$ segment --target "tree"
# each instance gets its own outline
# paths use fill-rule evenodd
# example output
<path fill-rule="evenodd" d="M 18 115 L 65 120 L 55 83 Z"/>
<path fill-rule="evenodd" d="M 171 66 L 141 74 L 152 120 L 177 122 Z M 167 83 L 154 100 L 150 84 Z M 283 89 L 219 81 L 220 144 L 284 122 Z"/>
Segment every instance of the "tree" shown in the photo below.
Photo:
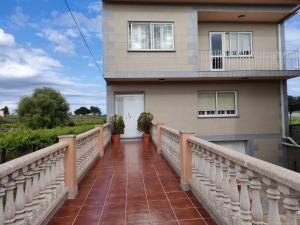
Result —
<path fill-rule="evenodd" d="M 297 97 L 293 96 L 288 96 L 288 101 L 289 105 L 300 104 L 300 96 Z"/>
<path fill-rule="evenodd" d="M 80 107 L 80 108 L 74 111 L 75 115 L 86 115 L 90 113 L 91 113 L 89 109 L 85 107 Z"/>
<path fill-rule="evenodd" d="M 24 97 L 20 100 L 17 111 L 18 115 L 19 115 L 20 121 L 28 127 L 33 129 L 44 128 L 51 128 L 62 125 L 66 125 L 69 121 L 68 111 L 69 109 L 69 105 L 61 94 L 53 89 L 45 87 L 46 88 L 39 88 L 35 89 L 33 94 L 29 97 Z"/>
<path fill-rule="evenodd" d="M 101 115 L 101 111 L 99 107 L 91 106 L 90 108 L 90 112 L 94 115 Z"/>
<path fill-rule="evenodd" d="M 9 115 L 10 113 L 9 114 L 9 109 L 6 105 L 3 109 L 4 111 L 4 115 Z"/>

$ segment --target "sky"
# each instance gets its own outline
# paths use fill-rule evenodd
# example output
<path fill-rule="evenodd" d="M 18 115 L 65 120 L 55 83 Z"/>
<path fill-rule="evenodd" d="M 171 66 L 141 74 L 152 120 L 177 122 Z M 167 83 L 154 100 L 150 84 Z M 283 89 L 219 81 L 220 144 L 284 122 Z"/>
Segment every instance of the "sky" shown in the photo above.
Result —
<path fill-rule="evenodd" d="M 101 24 L 102 20 L 101 1 L 89 0 L 68 0 L 73 13 L 90 47 L 101 70 L 97 68 L 85 46 L 63 0 L 2 0 L 0 4 L 0 107 L 8 106 L 12 113 L 16 108 L 21 96 L 30 95 L 35 88 L 44 86 L 51 87 L 61 92 L 70 104 L 71 112 L 82 106 L 97 106 L 101 108 L 102 112 L 106 113 L 106 89 L 102 71 L 103 60 L 102 55 L 102 45 Z M 286 23 L 286 43 L 287 49 L 300 49 L 300 16 L 299 14 Z M 300 77 L 288 81 L 288 90 L 291 95 L 300 96 Z"/>

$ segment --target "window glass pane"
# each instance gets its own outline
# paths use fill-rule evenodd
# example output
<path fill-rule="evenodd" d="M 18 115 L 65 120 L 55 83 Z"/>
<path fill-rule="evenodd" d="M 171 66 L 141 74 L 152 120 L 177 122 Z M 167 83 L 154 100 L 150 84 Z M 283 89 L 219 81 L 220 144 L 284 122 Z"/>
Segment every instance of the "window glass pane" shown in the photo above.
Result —
<path fill-rule="evenodd" d="M 138 50 L 150 49 L 150 24 L 146 24 L 132 23 L 131 26 L 131 49 Z"/>
<path fill-rule="evenodd" d="M 250 33 L 240 33 L 239 36 L 239 47 L 240 55 L 250 55 L 251 53 L 251 38 Z"/>
<path fill-rule="evenodd" d="M 162 26 L 158 24 L 156 24 L 153 26 L 154 36 L 154 49 L 161 49 L 162 47 Z"/>
<path fill-rule="evenodd" d="M 173 36 L 172 25 L 170 24 L 164 24 L 163 27 L 163 49 L 173 49 Z"/>
<path fill-rule="evenodd" d="M 230 54 L 230 33 L 225 33 L 225 50 L 226 56 L 229 56 Z"/>
<path fill-rule="evenodd" d="M 154 36 L 153 34 L 154 39 L 153 43 L 154 45 L 154 49 L 163 50 L 172 50 L 173 48 L 173 38 L 172 25 L 170 24 L 154 24 L 153 27 Z"/>
<path fill-rule="evenodd" d="M 218 110 L 218 114 L 235 114 L 235 93 L 233 92 L 218 92 L 217 94 Z"/>
<path fill-rule="evenodd" d="M 198 101 L 199 107 L 198 105 L 199 109 L 198 111 L 199 115 L 214 115 L 216 110 L 216 97 L 215 93 L 199 93 Z"/>
<path fill-rule="evenodd" d="M 211 35 L 211 45 L 212 53 L 214 56 L 218 55 L 222 55 L 222 34 L 216 33 L 212 34 Z"/>
<path fill-rule="evenodd" d="M 231 54 L 234 55 L 238 55 L 238 33 L 234 32 L 236 33 L 231 33 L 230 38 Z"/>

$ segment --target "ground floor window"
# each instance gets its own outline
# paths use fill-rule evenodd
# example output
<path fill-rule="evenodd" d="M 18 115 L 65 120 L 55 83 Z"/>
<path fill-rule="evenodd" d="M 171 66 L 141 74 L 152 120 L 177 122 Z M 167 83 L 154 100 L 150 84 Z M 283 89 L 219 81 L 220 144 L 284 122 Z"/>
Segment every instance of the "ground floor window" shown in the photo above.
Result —
<path fill-rule="evenodd" d="M 213 117 L 232 116 L 236 116 L 237 114 L 237 93 L 234 91 L 216 91 L 214 92 L 199 92 L 198 97 L 198 116 L 201 117 Z"/>

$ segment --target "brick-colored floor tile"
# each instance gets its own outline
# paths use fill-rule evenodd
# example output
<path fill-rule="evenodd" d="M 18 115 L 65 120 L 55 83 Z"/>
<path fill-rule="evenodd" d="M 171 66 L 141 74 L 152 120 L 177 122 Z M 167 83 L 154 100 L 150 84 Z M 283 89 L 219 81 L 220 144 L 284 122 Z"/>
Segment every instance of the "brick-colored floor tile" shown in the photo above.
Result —
<path fill-rule="evenodd" d="M 67 200 L 62 208 L 60 209 L 49 223 L 50 225 L 118 225 L 216 225 L 209 215 L 191 192 L 183 192 L 179 187 L 180 180 L 176 173 L 167 163 L 161 155 L 157 154 L 155 147 L 151 144 L 145 145 L 140 141 L 127 141 L 111 145 L 106 149 L 104 157 L 97 160 L 80 183 L 78 196 L 72 200 Z"/>

